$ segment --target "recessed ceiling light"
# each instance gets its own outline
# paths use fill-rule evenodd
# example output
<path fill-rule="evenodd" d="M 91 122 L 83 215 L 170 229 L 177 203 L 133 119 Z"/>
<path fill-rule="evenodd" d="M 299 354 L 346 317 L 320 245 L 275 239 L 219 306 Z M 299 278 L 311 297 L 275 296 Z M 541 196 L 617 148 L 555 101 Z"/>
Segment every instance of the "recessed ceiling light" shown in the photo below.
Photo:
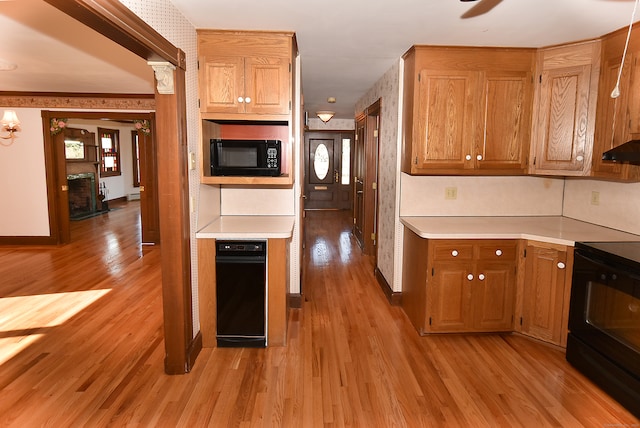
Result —
<path fill-rule="evenodd" d="M 336 98 L 334 97 L 328 97 L 327 100 L 328 103 L 334 103 L 336 102 Z"/>

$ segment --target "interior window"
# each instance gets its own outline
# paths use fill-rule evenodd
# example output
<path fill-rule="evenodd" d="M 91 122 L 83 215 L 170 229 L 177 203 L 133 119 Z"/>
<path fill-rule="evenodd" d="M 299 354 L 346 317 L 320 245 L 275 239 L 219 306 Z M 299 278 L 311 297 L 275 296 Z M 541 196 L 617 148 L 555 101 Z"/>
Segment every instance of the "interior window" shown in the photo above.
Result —
<path fill-rule="evenodd" d="M 119 143 L 119 131 L 110 129 L 98 128 L 98 133 L 99 137 L 101 158 L 100 167 L 101 168 L 100 175 L 103 176 L 114 176 L 121 175 Z"/>

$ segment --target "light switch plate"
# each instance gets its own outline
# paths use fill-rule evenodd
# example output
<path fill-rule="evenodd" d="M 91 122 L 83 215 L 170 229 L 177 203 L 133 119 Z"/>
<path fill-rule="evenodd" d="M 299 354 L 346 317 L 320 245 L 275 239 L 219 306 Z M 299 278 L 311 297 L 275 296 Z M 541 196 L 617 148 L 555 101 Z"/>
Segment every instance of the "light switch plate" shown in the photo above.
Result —
<path fill-rule="evenodd" d="M 196 168 L 196 156 L 195 152 L 189 152 L 189 169 L 191 170 L 195 170 Z"/>
<path fill-rule="evenodd" d="M 596 206 L 600 204 L 600 196 L 598 191 L 592 191 L 591 196 L 591 205 L 596 205 Z"/>

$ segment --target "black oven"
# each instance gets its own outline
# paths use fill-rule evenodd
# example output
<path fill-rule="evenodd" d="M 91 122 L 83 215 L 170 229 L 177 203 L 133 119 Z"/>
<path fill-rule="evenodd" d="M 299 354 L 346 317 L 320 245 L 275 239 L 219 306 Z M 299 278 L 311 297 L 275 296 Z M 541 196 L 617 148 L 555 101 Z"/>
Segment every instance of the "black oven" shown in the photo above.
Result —
<path fill-rule="evenodd" d="M 280 176 L 282 167 L 281 162 L 281 141 L 277 140 L 242 140 L 220 139 L 211 139 L 210 144 L 211 175 L 216 176 Z"/>
<path fill-rule="evenodd" d="M 569 333 L 566 354 L 567 360 L 635 415 L 640 417 L 640 242 L 610 242 L 608 243 L 576 243 L 569 316 Z"/>

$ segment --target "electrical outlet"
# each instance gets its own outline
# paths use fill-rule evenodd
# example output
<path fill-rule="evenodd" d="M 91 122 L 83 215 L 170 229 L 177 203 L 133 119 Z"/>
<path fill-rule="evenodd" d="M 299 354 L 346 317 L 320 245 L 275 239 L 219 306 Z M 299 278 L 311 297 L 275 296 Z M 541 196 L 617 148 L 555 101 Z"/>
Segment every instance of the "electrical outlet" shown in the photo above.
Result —
<path fill-rule="evenodd" d="M 591 196 L 591 205 L 596 205 L 596 206 L 600 204 L 600 196 L 598 191 L 592 191 Z"/>
<path fill-rule="evenodd" d="M 457 187 L 446 187 L 445 190 L 445 199 L 448 200 L 453 200 L 457 199 Z"/>

